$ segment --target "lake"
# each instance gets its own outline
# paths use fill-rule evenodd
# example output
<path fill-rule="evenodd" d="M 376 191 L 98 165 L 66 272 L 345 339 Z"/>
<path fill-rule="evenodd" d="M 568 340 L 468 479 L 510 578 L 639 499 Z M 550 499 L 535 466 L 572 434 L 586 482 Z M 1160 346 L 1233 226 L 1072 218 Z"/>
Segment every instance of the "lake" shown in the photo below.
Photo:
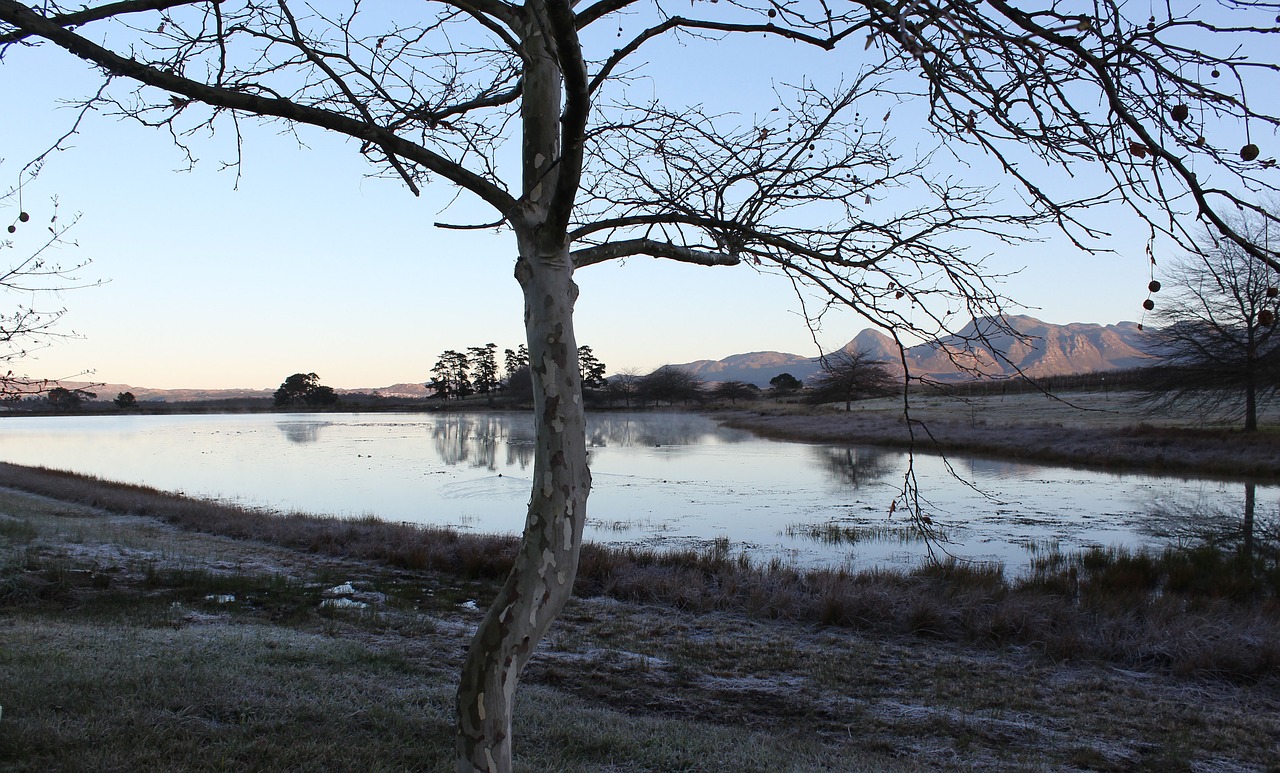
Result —
<path fill-rule="evenodd" d="M 526 413 L 460 413 L 7 417 L 0 419 L 0 460 L 51 467 L 247 505 L 351 517 L 371 514 L 387 520 L 452 526 L 466 531 L 516 533 L 523 527 L 533 452 L 532 418 Z M 909 458 L 903 451 L 870 447 L 806 444 L 760 439 L 744 431 L 725 428 L 705 416 L 683 413 L 602 413 L 587 416 L 593 486 L 588 505 L 587 540 L 657 548 L 704 548 L 719 538 L 761 560 L 776 558 L 801 566 L 907 566 L 928 553 L 900 513 L 890 517 L 890 505 L 900 493 Z M 1002 561 L 1013 570 L 1026 564 L 1033 552 L 1055 547 L 1065 551 L 1096 545 L 1163 545 L 1241 517 L 1244 483 L 1099 472 L 955 456 L 949 460 L 956 476 L 939 457 L 919 454 L 913 462 L 926 509 L 946 540 L 941 547 L 960 558 Z M 1257 518 L 1274 519 L 1280 511 L 1280 486 L 1257 486 Z"/>

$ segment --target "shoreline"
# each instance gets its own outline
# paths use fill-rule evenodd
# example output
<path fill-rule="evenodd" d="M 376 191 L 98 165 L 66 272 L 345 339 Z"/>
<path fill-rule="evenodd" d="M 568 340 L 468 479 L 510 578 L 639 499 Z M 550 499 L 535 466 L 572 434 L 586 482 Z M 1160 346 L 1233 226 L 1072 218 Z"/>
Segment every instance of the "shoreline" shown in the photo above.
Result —
<path fill-rule="evenodd" d="M 1030 463 L 1080 467 L 1096 470 L 1190 477 L 1204 477 L 1263 483 L 1280 482 L 1280 432 L 1270 430 L 1247 433 L 1225 428 L 1198 428 L 1144 423 L 1098 422 L 1071 427 L 1059 418 L 1037 421 L 1010 420 L 994 411 L 984 412 L 978 421 L 947 417 L 944 411 L 913 411 L 914 439 L 900 413 L 881 408 L 848 412 L 829 410 L 725 410 L 707 414 L 728 427 L 748 430 L 762 437 L 809 443 L 873 445 L 939 455 L 964 454 Z M 956 404 L 956 413 L 972 410 L 972 406 Z"/>
<path fill-rule="evenodd" d="M 1089 470 L 1220 479 L 1262 483 L 1280 483 L 1280 403 L 1260 415 L 1260 431 L 1246 434 L 1230 425 L 1201 422 L 1201 418 L 1187 413 L 1156 417 L 1142 410 L 1131 393 L 1115 392 L 953 397 L 930 394 L 912 395 L 910 407 L 911 432 L 904 417 L 901 397 L 855 401 L 850 412 L 833 405 L 810 406 L 759 401 L 743 406 L 588 407 L 589 413 L 670 411 L 700 413 L 728 427 L 750 431 L 761 437 L 805 443 L 870 445 L 936 455 L 964 454 L 1009 461 L 1084 468 Z M 453 402 L 420 404 L 344 405 L 327 409 L 283 412 L 278 410 L 237 410 L 224 405 L 178 410 L 179 403 L 161 410 L 57 412 L 0 412 L 0 422 L 6 418 L 191 414 L 384 413 L 529 412 L 530 407 Z"/>
<path fill-rule="evenodd" d="M 665 557 L 585 548 L 576 594 L 527 668 L 517 702 L 518 760 L 529 771 L 669 770 L 748 771 L 1187 769 L 1187 765 L 1261 771 L 1280 756 L 1280 613 L 1273 594 L 1254 601 L 1129 591 L 1102 576 L 1051 568 L 1040 587 L 1020 590 L 999 575 L 953 565 L 907 573 L 798 572 L 784 567 L 750 568 L 715 552 Z M 394 524 L 266 513 L 68 474 L 0 467 L 0 610 L 1 766 L 17 771 L 156 768 L 181 760 L 193 770 L 295 769 L 325 758 L 337 769 L 450 770 L 452 695 L 462 654 L 505 569 L 506 542 Z M 1134 557 L 1118 556 L 1116 566 L 1131 578 Z"/>

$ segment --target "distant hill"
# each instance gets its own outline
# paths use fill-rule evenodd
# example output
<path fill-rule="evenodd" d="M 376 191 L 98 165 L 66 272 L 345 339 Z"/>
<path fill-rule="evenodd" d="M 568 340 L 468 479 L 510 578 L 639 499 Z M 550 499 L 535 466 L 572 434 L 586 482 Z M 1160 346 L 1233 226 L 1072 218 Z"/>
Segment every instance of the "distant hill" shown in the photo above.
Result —
<path fill-rule="evenodd" d="M 801 372 L 808 373 L 817 371 L 816 360 L 799 355 L 776 352 L 755 352 L 733 355 L 717 361 L 701 360 L 677 366 L 691 371 L 710 382 L 742 381 L 766 386 L 770 378 L 784 372 L 788 372 L 803 380 Z"/>
<path fill-rule="evenodd" d="M 66 381 L 59 384 L 69 389 L 82 389 L 95 394 L 99 400 L 112 400 L 121 392 L 132 392 L 137 400 L 144 402 L 152 401 L 181 402 L 223 400 L 248 398 L 269 399 L 273 397 L 275 389 L 157 389 L 120 384 L 96 384 L 92 382 Z M 426 398 L 430 393 L 422 384 L 398 383 L 380 388 L 336 389 L 339 394 L 377 394 L 385 397 L 406 398 Z"/>
<path fill-rule="evenodd" d="M 971 378 L 953 364 L 952 358 L 992 377 L 1011 376 L 1019 371 L 1033 377 L 1095 372 L 1140 367 L 1146 360 L 1140 350 L 1144 334 L 1133 321 L 1104 326 L 1090 323 L 1055 325 L 1027 316 L 1005 316 L 1005 320 L 1020 336 L 999 333 L 992 318 L 978 318 L 953 336 L 948 336 L 938 345 L 917 345 L 906 350 L 906 362 L 914 375 L 927 375 L 942 381 L 959 381 Z M 785 372 L 806 381 L 821 371 L 820 358 L 776 352 L 757 352 L 730 356 L 718 361 L 702 360 L 681 365 L 710 382 L 736 380 L 766 386 L 771 378 Z M 891 363 L 900 372 L 900 356 L 892 338 L 874 329 L 865 329 L 841 349 L 849 351 L 865 350 L 875 359 Z M 978 341 L 980 332 L 988 333 L 988 343 Z M 995 356 L 1001 351 L 1006 362 Z"/>
<path fill-rule="evenodd" d="M 235 389 L 156 389 L 132 386 L 127 384 L 109 384 L 75 381 L 63 381 L 58 384 L 69 389 L 81 389 L 96 394 L 98 400 L 112 400 L 120 393 L 131 392 L 138 401 L 153 401 L 182 402 L 204 400 L 221 400 L 247 398 L 271 398 L 275 390 Z"/>
<path fill-rule="evenodd" d="M 1014 366 L 1033 377 L 1105 371 L 1137 367 L 1145 363 L 1141 350 L 1144 334 L 1133 321 L 1111 325 L 1080 323 L 1055 325 L 1027 316 L 1011 316 L 1004 318 L 1021 336 L 991 333 L 989 343 L 978 344 L 977 333 L 996 329 L 990 318 L 977 319 L 953 336 L 944 339 L 941 346 L 920 345 L 907 349 L 907 361 L 914 375 L 929 375 L 942 381 L 959 381 L 971 378 L 956 369 L 944 348 L 961 361 L 992 377 L 1014 375 Z M 767 351 L 732 355 L 719 360 L 700 360 L 680 365 L 709 382 L 742 381 L 765 387 L 773 377 L 785 372 L 807 382 L 821 370 L 819 358 L 787 353 Z M 63 386 L 96 392 L 98 399 L 111 400 L 120 392 L 131 391 L 139 401 L 163 400 L 170 402 L 272 397 L 273 389 L 153 389 L 122 384 L 94 384 L 87 382 L 65 382 Z M 849 351 L 861 350 L 900 369 L 900 358 L 892 339 L 876 330 L 866 328 L 842 348 Z M 403 382 L 380 388 L 336 389 L 340 394 L 371 393 L 394 398 L 428 398 L 429 392 L 422 383 Z M 993 352 L 1002 350 L 1009 363 L 1000 362 Z"/>

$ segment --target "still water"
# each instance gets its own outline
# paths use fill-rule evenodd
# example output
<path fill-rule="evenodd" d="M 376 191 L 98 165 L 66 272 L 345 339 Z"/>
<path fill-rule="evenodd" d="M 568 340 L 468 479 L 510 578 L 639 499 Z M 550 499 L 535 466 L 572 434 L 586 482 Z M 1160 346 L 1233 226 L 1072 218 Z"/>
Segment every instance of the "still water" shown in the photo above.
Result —
<path fill-rule="evenodd" d="M 529 494 L 533 447 L 532 418 L 520 413 L 412 414 L 284 414 L 72 417 L 6 417 L 0 420 L 0 460 L 62 469 L 266 508 L 445 525 L 478 532 L 518 533 Z M 920 560 L 928 549 L 889 507 L 901 490 L 910 457 L 898 450 L 779 442 L 720 426 L 706 417 L 681 413 L 605 414 L 587 417 L 593 482 L 586 538 L 600 542 L 664 548 L 701 548 L 722 537 L 760 561 L 778 557 L 801 566 L 905 565 Z M 917 454 L 913 464 L 926 509 L 946 540 L 943 549 L 962 558 L 1001 561 L 1014 570 L 1027 562 L 1030 552 L 1054 546 L 1066 551 L 1094 545 L 1161 545 L 1195 529 L 1197 517 L 1238 518 L 1244 497 L 1244 483 L 1115 474 L 959 457 L 949 459 L 954 475 L 940 458 Z M 1257 517 L 1274 518 L 1280 510 L 1280 486 L 1257 488 Z"/>

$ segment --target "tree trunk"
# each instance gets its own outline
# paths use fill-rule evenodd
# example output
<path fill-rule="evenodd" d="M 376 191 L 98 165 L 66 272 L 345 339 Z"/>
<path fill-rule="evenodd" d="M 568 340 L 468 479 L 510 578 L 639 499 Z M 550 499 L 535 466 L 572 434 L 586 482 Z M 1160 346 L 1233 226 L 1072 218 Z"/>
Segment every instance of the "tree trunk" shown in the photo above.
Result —
<path fill-rule="evenodd" d="M 1245 393 L 1245 421 L 1244 432 L 1253 432 L 1257 430 L 1257 407 L 1256 388 L 1252 372 L 1247 379 Z"/>
<path fill-rule="evenodd" d="M 515 271 L 524 291 L 526 328 L 534 398 L 536 441 L 532 491 L 524 533 L 514 567 L 472 640 L 463 669 L 457 696 L 457 770 L 461 773 L 511 771 L 511 720 L 516 681 L 534 649 L 571 594 L 577 567 L 590 484 L 585 437 L 585 424 L 572 311 L 577 294 L 567 248 L 554 255 L 540 255 L 529 239 L 521 239 L 521 255 Z"/>

